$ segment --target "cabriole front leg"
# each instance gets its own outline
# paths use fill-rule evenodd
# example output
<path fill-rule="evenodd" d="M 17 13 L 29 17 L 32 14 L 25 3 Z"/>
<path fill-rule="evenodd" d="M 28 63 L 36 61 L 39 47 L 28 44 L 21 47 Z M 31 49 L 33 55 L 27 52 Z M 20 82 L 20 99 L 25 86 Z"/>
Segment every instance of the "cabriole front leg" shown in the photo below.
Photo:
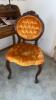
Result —
<path fill-rule="evenodd" d="M 8 75 L 8 79 L 11 79 L 11 72 L 10 63 L 7 59 L 6 62 L 6 67 L 9 73 Z"/>
<path fill-rule="evenodd" d="M 38 70 L 35 76 L 35 83 L 39 83 L 38 77 L 42 70 L 42 65 L 38 65 Z"/>

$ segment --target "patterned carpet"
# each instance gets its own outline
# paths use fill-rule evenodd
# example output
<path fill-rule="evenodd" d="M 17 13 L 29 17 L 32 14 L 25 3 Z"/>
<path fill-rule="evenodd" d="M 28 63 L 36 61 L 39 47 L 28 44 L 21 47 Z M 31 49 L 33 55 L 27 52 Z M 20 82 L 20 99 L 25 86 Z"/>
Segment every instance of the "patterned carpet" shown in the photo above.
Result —
<path fill-rule="evenodd" d="M 39 77 L 40 82 L 39 84 L 35 84 L 34 81 L 35 74 L 37 70 L 38 69 L 33 67 L 32 69 L 31 67 L 29 68 L 25 68 L 27 69 L 22 68 L 19 66 L 15 64 L 11 63 L 12 75 L 12 79 L 10 80 L 7 79 L 8 72 L 5 67 L 5 60 L 4 56 L 5 52 L 1 52 L 0 55 L 0 100 L 56 100 L 56 64 L 53 60 L 46 56 L 45 58 L 46 60 L 45 64 L 44 64 L 42 72 Z"/>

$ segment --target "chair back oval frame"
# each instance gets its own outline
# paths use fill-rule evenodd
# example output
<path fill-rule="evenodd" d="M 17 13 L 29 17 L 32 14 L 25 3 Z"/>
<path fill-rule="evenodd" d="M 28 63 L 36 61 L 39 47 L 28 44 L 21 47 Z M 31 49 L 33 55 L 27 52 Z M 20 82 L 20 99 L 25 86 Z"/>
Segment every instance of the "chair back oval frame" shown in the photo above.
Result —
<path fill-rule="evenodd" d="M 44 24 L 40 17 L 33 11 L 29 11 L 25 13 L 23 15 L 17 19 L 15 24 L 14 27 L 17 34 L 19 38 L 24 39 L 22 40 L 33 41 L 38 41 L 41 36 L 43 35 L 44 31 Z M 39 20 L 42 25 L 41 28 L 42 26 L 42 30 L 39 36 L 34 39 L 26 39 L 19 35 L 17 31 L 17 26 L 18 20 L 19 22 L 21 18 L 25 17 L 26 16 L 33 16 L 37 19 Z"/>

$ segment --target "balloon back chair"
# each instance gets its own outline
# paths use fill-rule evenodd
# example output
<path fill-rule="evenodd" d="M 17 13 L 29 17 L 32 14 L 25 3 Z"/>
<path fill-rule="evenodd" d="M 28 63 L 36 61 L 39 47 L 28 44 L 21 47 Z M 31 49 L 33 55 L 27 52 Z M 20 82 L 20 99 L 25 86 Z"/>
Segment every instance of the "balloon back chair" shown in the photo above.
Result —
<path fill-rule="evenodd" d="M 11 77 L 11 73 L 10 62 L 13 62 L 25 68 L 33 65 L 38 67 L 38 70 L 35 76 L 35 83 L 36 83 L 40 82 L 38 80 L 38 75 L 41 73 L 43 64 L 44 64 L 44 56 L 42 51 L 40 47 L 39 48 L 37 42 L 38 40 L 42 35 L 44 31 L 44 26 L 43 22 L 37 14 L 33 11 L 29 11 L 25 13 L 21 16 L 21 17 L 17 19 L 15 26 L 15 29 L 18 35 L 21 40 L 20 42 L 16 44 L 12 47 L 8 51 L 6 54 L 6 67 L 9 73 L 8 78 L 9 80 Z M 31 41 L 33 40 L 35 41 L 34 44 L 32 44 L 25 41 Z"/>

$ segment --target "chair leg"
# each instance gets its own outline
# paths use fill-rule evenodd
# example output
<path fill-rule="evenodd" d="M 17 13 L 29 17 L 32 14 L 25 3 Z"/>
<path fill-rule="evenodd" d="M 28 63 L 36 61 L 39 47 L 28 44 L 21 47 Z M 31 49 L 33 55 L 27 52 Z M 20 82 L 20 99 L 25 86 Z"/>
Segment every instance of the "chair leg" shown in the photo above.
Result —
<path fill-rule="evenodd" d="M 42 70 L 42 65 L 38 65 L 38 70 L 35 76 L 35 83 L 39 83 L 38 77 Z"/>
<path fill-rule="evenodd" d="M 15 41 L 15 34 L 13 34 L 13 44 L 14 46 L 16 42 Z"/>
<path fill-rule="evenodd" d="M 8 78 L 9 79 L 11 79 L 11 72 L 10 63 L 7 59 L 6 62 L 6 67 L 9 73 Z"/>

